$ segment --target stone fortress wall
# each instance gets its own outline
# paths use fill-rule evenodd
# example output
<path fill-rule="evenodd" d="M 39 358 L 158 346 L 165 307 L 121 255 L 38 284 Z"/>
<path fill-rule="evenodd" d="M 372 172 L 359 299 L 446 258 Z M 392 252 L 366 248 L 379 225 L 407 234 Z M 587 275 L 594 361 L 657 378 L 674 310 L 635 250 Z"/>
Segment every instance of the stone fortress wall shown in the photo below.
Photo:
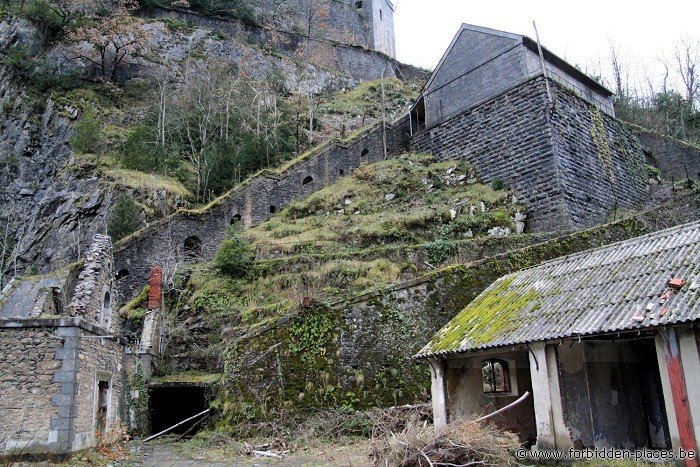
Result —
<path fill-rule="evenodd" d="M 544 79 L 541 75 L 525 81 L 413 137 L 412 147 L 415 152 L 430 152 L 444 160 L 463 158 L 475 166 L 479 179 L 487 183 L 497 178 L 510 186 L 516 197 L 528 208 L 528 229 L 533 230 L 563 230 L 584 228 L 604 222 L 614 209 L 633 208 L 645 200 L 647 195 L 647 179 L 642 148 L 637 138 L 624 125 L 554 81 L 549 82 L 553 97 L 553 105 L 548 100 Z"/>
<path fill-rule="evenodd" d="M 444 160 L 462 158 L 476 167 L 478 177 L 484 182 L 500 179 L 512 188 L 517 199 L 526 205 L 529 231 L 558 231 L 584 228 L 605 222 L 615 211 L 639 206 L 647 197 L 647 178 L 643 150 L 638 138 L 628 127 L 555 82 L 550 82 L 555 104 L 551 106 L 548 101 L 543 76 L 526 79 L 526 81 L 460 114 L 429 130 L 411 137 L 408 117 L 401 118 L 387 129 L 387 157 L 397 156 L 408 150 L 431 153 Z M 201 210 L 179 212 L 140 231 L 116 245 L 114 254 L 119 294 L 123 302 L 134 296 L 147 284 L 151 265 L 163 266 L 166 277 L 187 261 L 212 259 L 231 224 L 240 221 L 244 227 L 254 226 L 266 220 L 291 201 L 301 199 L 333 182 L 363 164 L 380 161 L 384 157 L 381 125 L 377 125 L 344 142 L 332 141 L 278 171 L 263 171 Z M 664 152 L 655 155 L 660 167 L 664 167 Z"/>
<path fill-rule="evenodd" d="M 364 164 L 377 162 L 384 159 L 384 134 L 381 123 L 368 128 L 348 141 L 332 140 L 280 169 L 263 171 L 199 211 L 181 211 L 123 240 L 115 246 L 115 267 L 120 298 L 127 300 L 142 290 L 147 283 L 151 266 L 157 265 L 163 267 L 166 276 L 173 273 L 181 263 L 193 260 L 210 259 L 214 256 L 225 236 L 230 225 L 239 222 L 245 227 L 253 226 L 265 221 L 291 201 L 302 199 L 343 177 Z M 403 117 L 386 128 L 386 157 L 394 157 L 408 151 L 408 117 Z"/>

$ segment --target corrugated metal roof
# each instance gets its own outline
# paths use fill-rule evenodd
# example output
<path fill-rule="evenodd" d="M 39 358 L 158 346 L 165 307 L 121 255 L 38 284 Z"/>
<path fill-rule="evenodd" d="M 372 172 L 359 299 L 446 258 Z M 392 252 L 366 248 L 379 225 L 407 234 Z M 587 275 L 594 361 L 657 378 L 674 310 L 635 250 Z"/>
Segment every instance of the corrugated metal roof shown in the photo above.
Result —
<path fill-rule="evenodd" d="M 561 338 L 598 334 L 687 322 L 700 319 L 700 220 L 636 238 L 549 261 L 537 266 L 502 277 L 491 285 L 433 337 L 431 341 L 417 354 L 418 358 Z M 683 278 L 687 283 L 679 290 L 673 290 L 667 283 L 673 278 Z M 669 290 L 673 291 L 666 301 L 662 298 Z"/>

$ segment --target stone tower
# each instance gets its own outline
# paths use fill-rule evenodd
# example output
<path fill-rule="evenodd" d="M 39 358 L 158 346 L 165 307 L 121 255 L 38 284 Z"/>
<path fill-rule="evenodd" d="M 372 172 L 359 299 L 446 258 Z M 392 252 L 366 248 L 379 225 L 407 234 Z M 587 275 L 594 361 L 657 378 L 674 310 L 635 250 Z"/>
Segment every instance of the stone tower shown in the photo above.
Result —
<path fill-rule="evenodd" d="M 394 29 L 394 20 L 393 16 L 395 7 L 391 0 L 355 0 L 355 7 L 364 11 L 370 36 L 370 46 L 372 49 L 385 54 L 393 58 L 396 57 Z"/>

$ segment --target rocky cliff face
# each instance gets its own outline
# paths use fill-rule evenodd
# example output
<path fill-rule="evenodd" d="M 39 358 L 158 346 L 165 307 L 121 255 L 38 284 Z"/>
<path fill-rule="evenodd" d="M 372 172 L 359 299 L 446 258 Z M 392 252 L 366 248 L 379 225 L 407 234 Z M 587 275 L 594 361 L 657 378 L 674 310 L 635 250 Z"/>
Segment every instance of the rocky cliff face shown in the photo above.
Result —
<path fill-rule="evenodd" d="M 74 107 L 52 92 L 40 92 L 18 79 L 8 65 L 0 65 L 0 177 L 0 225 L 0 232 L 6 250 L 3 268 L 11 273 L 45 272 L 77 260 L 95 233 L 104 232 L 110 208 L 119 193 L 123 193 L 145 206 L 142 221 L 146 223 L 170 213 L 184 202 L 181 193 L 174 193 L 161 186 L 134 182 L 127 173 L 115 178 L 96 160 L 74 154 L 69 141 L 74 132 L 74 124 L 92 104 Z M 416 72 L 379 54 L 359 48 L 287 33 L 279 33 L 237 22 L 204 18 L 186 12 L 156 11 L 145 20 L 150 31 L 149 56 L 124 66 L 118 78 L 120 83 L 166 76 L 176 79 L 186 67 L 197 67 L 211 61 L 230 64 L 233 71 L 243 78 L 258 79 L 274 76 L 281 77 L 287 89 L 317 92 L 347 87 L 382 75 L 391 76 Z M 91 77 L 88 63 L 67 59 L 76 45 L 65 41 L 48 44 L 36 26 L 23 18 L 9 17 L 0 22 L 0 51 L 5 53 L 20 43 L 30 54 L 48 60 L 56 70 L 74 69 L 83 77 Z M 122 108 L 119 119 L 128 123 L 140 109 Z"/>

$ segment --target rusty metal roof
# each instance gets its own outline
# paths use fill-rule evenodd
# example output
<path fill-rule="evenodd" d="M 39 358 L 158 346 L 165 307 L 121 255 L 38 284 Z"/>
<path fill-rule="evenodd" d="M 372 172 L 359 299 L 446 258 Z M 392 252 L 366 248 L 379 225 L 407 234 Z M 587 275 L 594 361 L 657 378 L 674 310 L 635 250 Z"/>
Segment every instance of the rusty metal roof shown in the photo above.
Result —
<path fill-rule="evenodd" d="M 700 320 L 700 220 L 632 239 L 560 258 L 499 278 L 435 335 L 415 357 L 422 358 L 553 339 L 611 333 Z M 685 284 L 678 290 L 668 285 L 672 278 L 684 279 Z"/>

